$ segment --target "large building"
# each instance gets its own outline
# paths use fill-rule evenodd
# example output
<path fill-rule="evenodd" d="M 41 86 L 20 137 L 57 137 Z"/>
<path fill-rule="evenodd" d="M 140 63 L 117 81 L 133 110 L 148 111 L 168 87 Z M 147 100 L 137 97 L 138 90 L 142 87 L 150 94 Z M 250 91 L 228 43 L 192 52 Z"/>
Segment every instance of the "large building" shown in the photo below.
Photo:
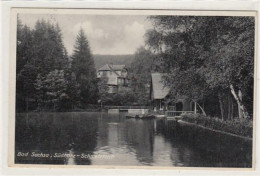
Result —
<path fill-rule="evenodd" d="M 125 65 L 119 65 L 107 64 L 97 70 L 97 78 L 107 77 L 108 93 L 116 93 L 121 90 L 124 90 L 128 88 L 129 81 L 128 78 L 127 69 Z"/>

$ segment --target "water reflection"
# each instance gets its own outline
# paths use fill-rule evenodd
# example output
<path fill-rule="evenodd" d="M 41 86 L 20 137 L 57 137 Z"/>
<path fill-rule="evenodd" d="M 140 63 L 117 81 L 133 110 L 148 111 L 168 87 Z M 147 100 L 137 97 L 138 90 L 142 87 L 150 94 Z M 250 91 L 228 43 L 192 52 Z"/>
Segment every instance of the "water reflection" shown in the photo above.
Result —
<path fill-rule="evenodd" d="M 153 121 L 149 120 L 128 119 L 125 123 L 125 126 L 124 131 L 122 131 L 125 136 L 125 140 L 127 144 L 130 148 L 135 151 L 136 159 L 141 163 L 144 165 L 152 165 L 153 161 L 153 157 L 154 139 L 154 134 Z"/>
<path fill-rule="evenodd" d="M 74 154 L 73 150 L 69 150 L 69 151 L 68 155 L 69 154 L 67 158 L 66 156 L 67 161 L 66 159 L 66 164 L 69 165 L 75 165 L 76 164 L 74 156 Z"/>
<path fill-rule="evenodd" d="M 180 130 L 174 121 L 152 120 L 126 119 L 124 113 L 116 114 L 112 114 L 93 112 L 94 113 L 40 113 L 16 114 L 16 147 L 15 145 L 16 154 L 15 163 L 65 164 L 72 165 L 78 164 L 83 165 L 131 165 L 136 166 L 140 165 L 157 166 L 203 166 L 207 167 L 211 166 L 230 167 L 250 167 L 250 152 L 246 153 L 248 149 L 238 150 L 223 147 L 224 143 L 218 144 L 209 139 L 213 136 L 205 137 L 206 141 L 200 141 L 196 140 L 196 136 L 192 135 L 191 131 Z M 17 156 L 19 152 L 25 153 L 32 152 L 49 154 L 52 157 L 25 157 Z M 238 145 L 238 141 L 234 141 L 234 145 Z M 227 156 L 227 150 L 230 155 Z"/>

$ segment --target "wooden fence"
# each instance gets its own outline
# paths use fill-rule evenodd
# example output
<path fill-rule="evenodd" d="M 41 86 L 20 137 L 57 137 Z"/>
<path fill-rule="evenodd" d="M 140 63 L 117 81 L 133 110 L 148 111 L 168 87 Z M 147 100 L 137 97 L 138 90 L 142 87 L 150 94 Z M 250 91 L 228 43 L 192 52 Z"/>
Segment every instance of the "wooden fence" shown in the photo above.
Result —
<path fill-rule="evenodd" d="M 151 109 L 151 107 L 149 106 L 104 106 L 105 109 L 118 109 L 122 110 L 135 109 Z"/>

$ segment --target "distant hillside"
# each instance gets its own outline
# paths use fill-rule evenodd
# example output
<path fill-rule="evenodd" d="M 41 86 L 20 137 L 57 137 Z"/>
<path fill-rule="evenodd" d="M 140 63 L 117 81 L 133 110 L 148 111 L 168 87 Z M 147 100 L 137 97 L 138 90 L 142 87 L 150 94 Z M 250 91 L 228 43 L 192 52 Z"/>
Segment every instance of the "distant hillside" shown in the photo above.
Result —
<path fill-rule="evenodd" d="M 96 69 L 98 69 L 102 67 L 103 65 L 108 64 L 116 64 L 130 66 L 130 65 L 134 59 L 134 55 L 93 55 Z"/>

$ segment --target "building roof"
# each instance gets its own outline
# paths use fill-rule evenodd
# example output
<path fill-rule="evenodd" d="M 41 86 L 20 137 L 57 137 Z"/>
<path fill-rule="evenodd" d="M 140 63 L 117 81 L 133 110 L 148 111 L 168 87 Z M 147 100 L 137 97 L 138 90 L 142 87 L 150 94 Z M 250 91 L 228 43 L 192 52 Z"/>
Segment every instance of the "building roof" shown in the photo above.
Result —
<path fill-rule="evenodd" d="M 164 85 L 162 81 L 162 78 L 163 74 L 159 73 L 153 73 L 151 74 L 152 78 L 152 87 L 153 99 L 164 99 L 167 95 L 169 92 L 169 88 L 165 86 Z"/>
<path fill-rule="evenodd" d="M 100 71 L 110 71 L 111 70 L 116 71 L 120 70 L 125 69 L 125 65 L 119 65 L 107 64 L 103 66 L 99 69 L 97 70 Z"/>

